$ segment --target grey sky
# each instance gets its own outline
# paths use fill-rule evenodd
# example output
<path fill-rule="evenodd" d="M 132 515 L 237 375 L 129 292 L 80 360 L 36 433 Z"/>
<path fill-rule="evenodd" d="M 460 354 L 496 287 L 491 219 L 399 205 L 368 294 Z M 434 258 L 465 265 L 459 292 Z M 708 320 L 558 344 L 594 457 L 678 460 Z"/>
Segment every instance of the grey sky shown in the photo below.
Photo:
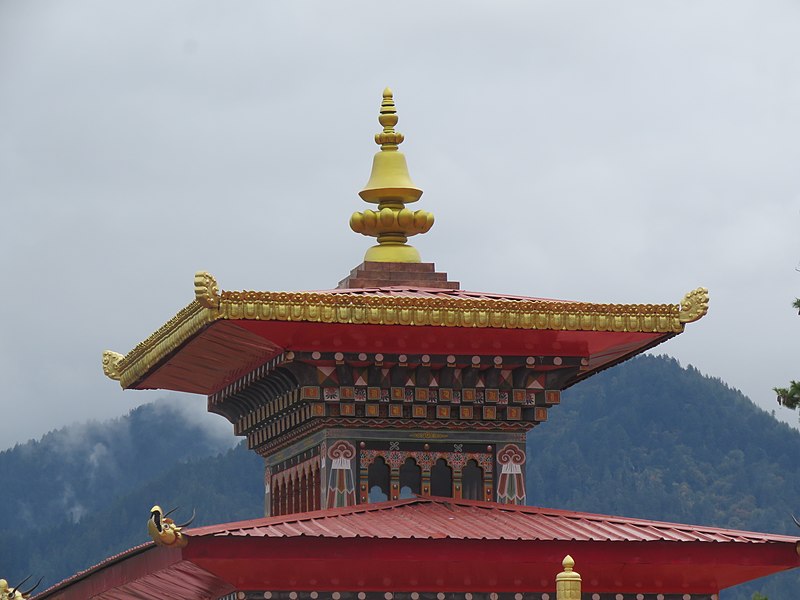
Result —
<path fill-rule="evenodd" d="M 674 302 L 699 284 L 711 289 L 711 313 L 681 336 L 657 349 L 741 389 L 759 404 L 796 424 L 797 414 L 778 409 L 771 388 L 798 376 L 799 319 L 790 303 L 799 292 L 800 150 L 800 6 L 797 2 L 677 1 L 363 2 L 49 1 L 0 1 L 0 240 L 6 289 L 2 297 L 0 448 L 72 421 L 112 416 L 157 396 L 153 393 L 125 392 L 101 374 L 100 355 L 105 348 L 125 353 L 193 298 L 192 273 L 209 269 L 225 289 L 289 290 L 331 288 L 361 260 L 370 240 L 348 231 L 349 214 L 365 207 L 356 194 L 369 175 L 381 89 L 393 86 L 412 178 L 425 192 L 417 207 L 435 212 L 437 225 L 414 245 L 466 289 L 593 301 Z"/>

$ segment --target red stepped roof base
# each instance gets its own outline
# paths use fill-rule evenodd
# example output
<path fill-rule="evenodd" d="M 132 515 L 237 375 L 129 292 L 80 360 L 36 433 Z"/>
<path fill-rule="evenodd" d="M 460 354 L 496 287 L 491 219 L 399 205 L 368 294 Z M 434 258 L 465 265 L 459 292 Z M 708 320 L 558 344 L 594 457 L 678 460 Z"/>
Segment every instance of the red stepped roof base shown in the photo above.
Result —
<path fill-rule="evenodd" d="M 412 499 L 205 527 L 189 530 L 190 544 L 181 550 L 144 546 L 115 557 L 44 592 L 36 598 L 67 600 L 168 597 L 180 600 L 197 600 L 240 590 L 348 591 L 551 592 L 564 555 L 571 553 L 583 578 L 583 592 L 619 592 L 712 594 L 742 582 L 800 566 L 799 541 L 791 537 L 558 510 L 434 498 Z"/>

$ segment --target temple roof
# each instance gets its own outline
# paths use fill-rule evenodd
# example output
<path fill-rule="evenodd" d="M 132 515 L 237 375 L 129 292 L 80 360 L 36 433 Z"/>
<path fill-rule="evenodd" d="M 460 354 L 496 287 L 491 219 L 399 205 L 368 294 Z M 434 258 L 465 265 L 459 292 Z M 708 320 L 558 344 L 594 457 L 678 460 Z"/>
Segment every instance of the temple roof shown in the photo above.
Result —
<path fill-rule="evenodd" d="M 296 292 L 219 291 L 217 281 L 208 273 L 200 272 L 195 275 L 195 300 L 126 355 L 106 351 L 103 356 L 104 373 L 127 389 L 157 388 L 211 394 L 284 351 L 338 349 L 344 352 L 375 351 L 381 344 L 386 351 L 458 354 L 574 355 L 587 360 L 584 376 L 643 351 L 683 331 L 685 324 L 699 319 L 707 313 L 708 293 L 703 287 L 686 294 L 679 304 L 612 304 L 566 301 L 447 289 L 404 286 Z M 448 328 L 446 344 L 437 331 Z"/>
<path fill-rule="evenodd" d="M 339 284 L 340 289 L 307 292 L 219 291 L 216 279 L 203 271 L 195 275 L 195 300 L 126 355 L 108 351 L 103 354 L 103 371 L 127 389 L 159 388 L 211 395 L 286 351 L 386 352 L 454 355 L 521 356 L 535 360 L 536 355 L 555 357 L 567 355 L 584 362 L 584 369 L 568 385 L 682 332 L 685 324 L 701 318 L 707 312 L 708 292 L 701 287 L 685 295 L 679 304 L 609 304 L 565 301 L 458 290 L 459 284 L 434 271 L 434 263 L 423 263 L 417 250 L 407 244 L 409 237 L 426 233 L 435 221 L 431 212 L 406 208 L 419 200 L 423 192 L 411 181 L 405 157 L 399 148 L 405 137 L 395 129 L 398 119 L 392 90 L 384 89 L 378 121 L 383 129 L 374 138 L 380 149 L 375 155 L 369 180 L 359 195 L 376 209 L 353 213 L 349 224 L 354 231 L 377 239 L 377 244 L 367 251 L 364 262 Z M 442 327 L 448 328 L 447 336 L 441 336 Z"/>
<path fill-rule="evenodd" d="M 673 542 L 732 542 L 746 544 L 791 543 L 800 545 L 798 538 L 782 535 L 751 532 L 555 509 L 433 497 L 418 497 L 409 499 L 275 517 L 270 517 L 193 529 L 187 533 L 192 537 L 208 536 L 219 537 L 321 537 L 387 539 L 426 539 L 540 541 Z"/>
<path fill-rule="evenodd" d="M 194 600 L 239 589 L 261 590 L 486 591 L 548 591 L 566 553 L 573 555 L 583 579 L 585 592 L 620 590 L 652 592 L 668 589 L 674 592 L 711 593 L 759 577 L 800 566 L 799 540 L 795 537 L 542 508 L 428 497 L 251 520 L 186 530 L 190 544 L 181 550 L 145 544 L 109 559 L 48 589 L 36 598 L 71 600 L 159 597 Z M 491 555 L 492 569 L 484 568 Z"/>

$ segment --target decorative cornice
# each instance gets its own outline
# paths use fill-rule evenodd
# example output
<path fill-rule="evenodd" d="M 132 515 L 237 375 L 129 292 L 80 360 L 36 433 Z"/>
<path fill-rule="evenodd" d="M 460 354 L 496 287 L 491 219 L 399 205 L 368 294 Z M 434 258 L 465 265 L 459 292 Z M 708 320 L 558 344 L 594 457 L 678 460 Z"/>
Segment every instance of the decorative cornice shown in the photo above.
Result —
<path fill-rule="evenodd" d="M 674 304 L 601 304 L 537 300 L 477 299 L 450 297 L 374 296 L 360 294 L 305 292 L 222 292 L 219 311 L 224 319 L 266 320 L 356 324 L 516 329 L 664 333 L 678 333 L 682 331 L 681 306 Z"/>
<path fill-rule="evenodd" d="M 112 379 L 119 380 L 122 387 L 126 389 L 134 384 L 148 373 L 152 368 L 211 323 L 221 318 L 219 311 L 215 309 L 204 308 L 196 299 L 179 312 L 171 319 L 122 358 L 115 352 L 107 351 L 103 352 L 103 365 L 105 374 Z M 111 362 L 107 368 L 107 361 Z"/>
<path fill-rule="evenodd" d="M 685 324 L 700 319 L 708 311 L 708 290 L 700 288 L 686 294 L 680 304 L 602 304 L 524 299 L 476 299 L 447 296 L 373 296 L 361 293 L 218 291 L 215 279 L 206 272 L 198 272 L 195 277 L 196 299 L 163 326 L 123 357 L 110 351 L 103 353 L 104 373 L 126 388 L 136 383 L 160 362 L 208 325 L 219 319 L 237 320 L 285 321 L 363 325 L 388 325 L 537 330 L 662 333 L 673 334 L 682 332 Z"/>

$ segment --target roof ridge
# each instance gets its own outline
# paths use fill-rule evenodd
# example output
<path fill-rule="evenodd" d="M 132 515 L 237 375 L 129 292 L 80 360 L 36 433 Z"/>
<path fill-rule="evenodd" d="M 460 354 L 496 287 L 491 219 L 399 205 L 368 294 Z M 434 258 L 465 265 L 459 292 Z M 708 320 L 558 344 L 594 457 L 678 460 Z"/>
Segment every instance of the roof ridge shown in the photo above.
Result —
<path fill-rule="evenodd" d="M 233 530 L 283 526 L 290 527 L 294 524 L 323 521 L 365 514 L 408 509 L 422 505 L 433 505 L 442 506 L 458 516 L 458 509 L 475 509 L 488 514 L 512 513 L 534 517 L 568 520 L 583 531 L 590 522 L 594 528 L 601 523 L 614 527 L 629 525 L 644 529 L 656 530 L 658 536 L 668 530 L 696 536 L 722 536 L 734 538 L 752 538 L 768 541 L 786 541 L 796 539 L 788 535 L 739 530 L 713 526 L 659 521 L 635 517 L 629 517 L 534 506 L 503 504 L 492 502 L 429 496 L 416 496 L 411 498 L 351 506 L 260 518 L 229 523 L 225 523 L 185 530 L 188 536 L 227 535 Z M 354 537 L 364 537 L 357 532 Z"/>
<path fill-rule="evenodd" d="M 255 518 L 188 529 L 184 529 L 184 533 L 191 535 L 204 535 L 206 530 L 212 531 L 217 530 L 224 526 L 226 530 L 235 529 L 243 524 L 249 527 L 260 526 L 266 526 L 278 524 L 288 524 L 312 520 L 320 517 L 324 518 L 335 517 L 372 512 L 377 512 L 420 502 L 424 503 L 429 500 L 422 497 L 397 500 L 378 503 L 358 504 L 353 506 L 322 509 L 297 513 L 259 517 Z"/>

